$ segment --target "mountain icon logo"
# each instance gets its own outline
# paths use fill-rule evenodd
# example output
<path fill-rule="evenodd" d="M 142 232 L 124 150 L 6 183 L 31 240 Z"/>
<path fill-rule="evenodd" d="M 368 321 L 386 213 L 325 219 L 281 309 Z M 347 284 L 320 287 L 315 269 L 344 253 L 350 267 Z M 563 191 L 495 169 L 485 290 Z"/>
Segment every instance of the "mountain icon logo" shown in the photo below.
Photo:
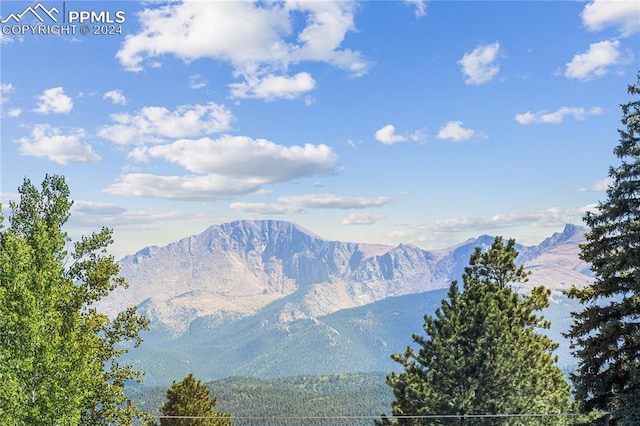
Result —
<path fill-rule="evenodd" d="M 40 21 L 41 23 L 45 23 L 45 18 L 48 17 L 52 21 L 56 23 L 58 22 L 56 15 L 60 12 L 55 6 L 49 9 L 40 3 L 38 3 L 34 6 L 29 6 L 24 9 L 21 13 L 10 13 L 7 17 L 0 21 L 3 24 L 7 23 L 12 20 L 16 23 L 19 23 L 26 15 L 30 14 Z"/>

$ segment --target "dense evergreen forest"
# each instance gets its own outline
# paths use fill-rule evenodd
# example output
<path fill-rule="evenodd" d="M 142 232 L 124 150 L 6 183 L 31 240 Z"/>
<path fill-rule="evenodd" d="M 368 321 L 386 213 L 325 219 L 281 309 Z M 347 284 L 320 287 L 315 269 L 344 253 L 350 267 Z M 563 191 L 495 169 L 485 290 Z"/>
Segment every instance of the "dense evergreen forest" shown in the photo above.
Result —
<path fill-rule="evenodd" d="M 234 425 L 255 425 L 278 426 L 306 424 L 304 425 L 343 426 L 372 425 L 374 419 L 384 412 L 388 412 L 393 395 L 390 387 L 385 384 L 385 373 L 338 374 L 313 376 L 300 376 L 262 379 L 243 377 L 231 377 L 207 383 L 212 395 L 217 398 L 216 411 L 231 413 Z M 158 415 L 158 408 L 165 400 L 166 386 L 139 386 L 130 388 L 127 392 L 133 403 L 143 410 Z"/>

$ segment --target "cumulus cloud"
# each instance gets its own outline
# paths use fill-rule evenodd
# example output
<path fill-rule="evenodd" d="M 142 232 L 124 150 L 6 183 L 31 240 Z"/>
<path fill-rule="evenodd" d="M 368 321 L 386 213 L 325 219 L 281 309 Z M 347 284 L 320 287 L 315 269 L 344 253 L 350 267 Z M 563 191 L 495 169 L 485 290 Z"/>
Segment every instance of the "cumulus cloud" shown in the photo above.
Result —
<path fill-rule="evenodd" d="M 234 177 L 255 177 L 266 183 L 281 182 L 307 176 L 330 174 L 334 172 L 337 162 L 337 155 L 326 145 L 283 146 L 264 139 L 254 139 L 242 136 L 224 135 L 217 139 L 203 138 L 196 140 L 182 139 L 170 144 L 160 145 L 147 148 L 145 154 L 150 157 L 161 158 L 169 162 L 177 164 L 192 172 L 223 175 Z"/>
<path fill-rule="evenodd" d="M 115 89 L 104 93 L 103 98 L 104 99 L 110 100 L 113 104 L 120 105 L 125 105 L 127 102 L 127 100 L 121 89 Z"/>
<path fill-rule="evenodd" d="M 424 0 L 405 0 L 405 4 L 409 5 L 415 8 L 415 14 L 416 18 L 420 18 L 426 16 L 426 1 Z"/>
<path fill-rule="evenodd" d="M 354 17 L 357 7 L 353 1 L 291 2 L 194 2 L 174 2 L 157 7 L 149 7 L 138 14 L 141 29 L 137 34 L 128 35 L 116 56 L 125 68 L 132 71 L 141 71 L 147 64 L 147 60 L 157 61 L 161 55 L 173 55 L 185 61 L 190 61 L 201 58 L 210 58 L 230 63 L 234 69 L 234 76 L 245 80 L 231 86 L 233 96 L 260 97 L 261 89 L 269 96 L 265 99 L 288 98 L 301 90 L 313 88 L 308 73 L 290 77 L 287 72 L 290 65 L 308 61 L 323 62 L 345 70 L 352 76 L 360 76 L 367 72 L 369 65 L 359 52 L 342 47 L 346 34 L 355 30 Z M 304 17 L 304 25 L 299 27 L 300 17 Z"/>
<path fill-rule="evenodd" d="M 621 63 L 625 61 L 620 52 L 620 43 L 617 39 L 612 41 L 607 40 L 591 44 L 589 48 L 585 53 L 577 54 L 573 57 L 572 61 L 566 64 L 565 75 L 567 78 L 576 79 L 583 81 L 589 81 L 606 75 L 610 67 Z"/>
<path fill-rule="evenodd" d="M 107 191 L 113 194 L 185 200 L 207 200 L 227 198 L 258 192 L 265 184 L 284 182 L 300 178 L 334 173 L 337 163 L 337 157 L 330 147 L 324 145 L 284 146 L 262 139 L 255 140 L 248 137 L 224 135 L 217 139 L 203 138 L 197 140 L 181 139 L 169 144 L 138 148 L 129 156 L 139 161 L 149 161 L 155 157 L 178 165 L 194 174 L 183 176 L 163 176 L 141 173 L 134 173 L 121 176 L 118 181 L 109 187 Z"/>
<path fill-rule="evenodd" d="M 609 177 L 602 179 L 595 182 L 590 186 L 584 187 L 578 189 L 579 192 L 602 192 L 606 191 L 611 184 L 613 184 L 613 178 Z"/>
<path fill-rule="evenodd" d="M 396 129 L 393 125 L 389 124 L 376 131 L 375 135 L 375 139 L 382 143 L 387 145 L 391 145 L 400 142 L 406 141 L 407 137 L 400 135 L 395 134 Z"/>
<path fill-rule="evenodd" d="M 270 74 L 262 77 L 253 76 L 249 76 L 245 82 L 229 84 L 232 98 L 249 98 L 262 99 L 270 101 L 278 98 L 293 99 L 301 95 L 314 89 L 315 85 L 315 81 L 309 73 L 305 72 L 301 72 L 291 77 L 274 75 Z"/>
<path fill-rule="evenodd" d="M 396 143 L 403 142 L 408 140 L 417 141 L 422 141 L 426 138 L 424 134 L 423 130 L 417 130 L 408 135 L 404 135 L 396 134 L 396 130 L 393 125 L 389 124 L 384 126 L 378 130 L 376 132 L 374 136 L 376 140 L 384 144 L 388 145 L 392 145 Z M 351 141 L 347 142 L 352 146 L 356 145 Z"/>
<path fill-rule="evenodd" d="M 39 101 L 38 107 L 34 111 L 41 114 L 47 114 L 52 113 L 65 114 L 70 112 L 74 106 L 71 98 L 64 94 L 64 89 L 61 87 L 57 87 L 53 88 L 47 89 L 38 97 Z"/>
<path fill-rule="evenodd" d="M 165 142 L 167 138 L 178 138 L 191 137 L 227 131 L 231 129 L 231 122 L 235 119 L 232 113 L 225 106 L 210 102 L 204 105 L 199 104 L 178 106 L 173 112 L 163 107 L 145 107 L 133 114 L 125 113 L 113 114 L 109 117 L 115 124 L 105 126 L 99 130 L 98 135 L 113 142 L 120 144 L 144 144 Z"/>
<path fill-rule="evenodd" d="M 528 111 L 524 113 L 515 115 L 515 119 L 519 124 L 527 125 L 536 123 L 557 124 L 562 123 L 565 117 L 570 116 L 577 120 L 584 120 L 589 116 L 599 115 L 602 113 L 602 109 L 598 107 L 593 107 L 587 110 L 581 107 L 562 107 L 553 112 L 548 112 L 544 110 L 536 112 L 532 112 Z"/>
<path fill-rule="evenodd" d="M 341 220 L 341 224 L 346 225 L 371 225 L 383 219 L 384 219 L 384 215 L 367 213 L 353 212 Z"/>
<path fill-rule="evenodd" d="M 15 140 L 19 147 L 20 154 L 47 159 L 63 165 L 73 162 L 80 162 L 97 163 L 101 161 L 101 157 L 93 151 L 91 146 L 81 141 L 86 137 L 85 129 L 71 129 L 66 135 L 59 129 L 46 124 L 38 124 L 32 130 L 31 137 L 25 137 Z"/>
<path fill-rule="evenodd" d="M 9 117 L 16 118 L 20 116 L 22 112 L 22 109 L 18 108 L 12 108 L 14 109 L 10 109 L 7 114 Z"/>
<path fill-rule="evenodd" d="M 640 5 L 637 1 L 629 0 L 618 1 L 604 0 L 596 0 L 586 5 L 581 14 L 584 25 L 591 31 L 599 31 L 609 27 L 616 27 L 620 32 L 622 36 L 629 36 L 640 30 Z"/>
<path fill-rule="evenodd" d="M 478 85 L 489 82 L 499 73 L 499 67 L 496 63 L 499 56 L 500 44 L 496 42 L 491 44 L 481 45 L 477 47 L 472 51 L 464 54 L 463 58 L 457 62 L 462 67 L 462 71 L 465 77 L 465 83 L 469 85 Z"/>
<path fill-rule="evenodd" d="M 475 130 L 463 128 L 463 121 L 449 121 L 445 126 L 440 129 L 437 135 L 438 139 L 449 139 L 458 142 L 468 140 L 474 138 L 477 134 Z"/>
<path fill-rule="evenodd" d="M 257 192 L 264 182 L 258 179 L 247 178 L 241 179 L 231 177 L 216 175 L 163 176 L 141 173 L 132 173 L 120 176 L 118 180 L 106 189 L 105 192 L 116 195 L 191 201 L 206 201 L 229 198 Z"/>

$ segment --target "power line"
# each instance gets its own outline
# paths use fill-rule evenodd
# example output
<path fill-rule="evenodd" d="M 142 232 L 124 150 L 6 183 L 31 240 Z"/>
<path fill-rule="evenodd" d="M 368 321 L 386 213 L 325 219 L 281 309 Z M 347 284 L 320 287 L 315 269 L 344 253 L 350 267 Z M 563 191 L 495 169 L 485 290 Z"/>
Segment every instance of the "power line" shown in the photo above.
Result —
<path fill-rule="evenodd" d="M 164 415 L 154 416 L 158 419 L 223 419 L 246 420 L 316 420 L 349 419 L 379 419 L 382 415 L 345 415 L 323 416 L 242 416 L 228 415 L 222 414 L 216 417 L 206 416 L 184 416 Z M 473 414 L 457 415 L 453 414 L 449 415 L 409 415 L 389 416 L 398 419 L 461 419 L 484 418 L 524 418 L 531 417 L 535 418 L 550 417 L 573 417 L 580 416 L 580 413 L 531 413 L 529 414 Z"/>

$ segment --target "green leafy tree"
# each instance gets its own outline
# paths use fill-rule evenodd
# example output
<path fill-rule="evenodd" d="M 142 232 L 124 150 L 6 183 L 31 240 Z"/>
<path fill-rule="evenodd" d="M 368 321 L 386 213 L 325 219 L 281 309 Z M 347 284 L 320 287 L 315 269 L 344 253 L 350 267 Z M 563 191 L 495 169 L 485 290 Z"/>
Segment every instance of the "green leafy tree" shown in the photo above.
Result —
<path fill-rule="evenodd" d="M 467 416 L 479 415 L 565 413 L 571 408 L 569 387 L 551 352 L 558 346 L 536 330 L 550 327 L 549 323 L 534 313 L 548 306 L 550 291 L 542 287 L 536 287 L 528 295 L 520 295 L 511 286 L 527 281 L 527 274 L 522 267 L 515 264 L 517 253 L 514 240 L 509 240 L 506 245 L 499 236 L 485 253 L 476 248 L 463 275 L 464 291 L 460 291 L 456 281 L 451 284 L 448 295 L 433 317 L 425 316 L 424 335 L 414 334 L 413 339 L 418 350 L 409 346 L 404 353 L 391 355 L 405 370 L 400 373 L 393 373 L 387 377 L 387 382 L 393 389 L 392 413 L 396 420 L 383 417 L 377 424 L 419 425 L 426 424 L 471 424 L 475 425 L 516 424 L 562 424 L 567 419 L 551 417 L 531 419 L 521 418 L 480 418 Z M 427 416 L 420 419 L 411 416 Z"/>
<path fill-rule="evenodd" d="M 214 408 L 217 402 L 216 398 L 210 396 L 210 390 L 190 373 L 180 382 L 173 382 L 172 386 L 168 389 L 166 394 L 167 402 L 160 407 L 160 411 L 164 417 L 160 416 L 160 426 L 231 426 L 231 416 L 227 414 L 215 412 Z M 193 417 L 191 418 L 177 418 L 178 417 Z"/>
<path fill-rule="evenodd" d="M 125 280 L 117 276 L 119 269 L 111 256 L 107 255 L 106 248 L 112 241 L 111 230 L 103 229 L 76 242 L 69 253 L 70 239 L 62 228 L 69 217 L 72 204 L 64 177 L 46 175 L 40 192 L 27 178 L 19 189 L 20 201 L 10 203 L 11 212 L 7 227 L 2 226 L 4 220 L 0 215 L 0 423 L 10 425 L 132 424 L 133 418 L 142 414 L 134 407 L 128 406 L 123 388 L 126 381 L 141 380 L 142 373 L 118 362 L 118 358 L 126 352 L 123 344 L 138 345 L 141 341 L 138 333 L 147 327 L 146 319 L 136 315 L 135 309 L 129 309 L 111 320 L 91 306 L 118 286 L 126 286 Z"/>
<path fill-rule="evenodd" d="M 595 409 L 611 413 L 601 420 L 609 424 L 640 425 L 640 101 L 636 99 L 622 106 L 622 122 L 627 128 L 619 131 L 620 142 L 613 152 L 622 161 L 619 166 L 610 168 L 609 173 L 612 182 L 607 190 L 607 199 L 598 204 L 596 211 L 587 213 L 584 219 L 590 229 L 586 236 L 587 242 L 581 246 L 580 257 L 590 265 L 595 277 L 594 283 L 580 289 L 572 288 L 567 295 L 579 300 L 584 306 L 582 311 L 573 314 L 574 323 L 568 334 L 572 341 L 579 362 L 578 369 L 572 377 L 576 396 L 585 411 Z M 640 72 L 636 85 L 630 85 L 628 90 L 631 95 L 640 95 Z"/>

